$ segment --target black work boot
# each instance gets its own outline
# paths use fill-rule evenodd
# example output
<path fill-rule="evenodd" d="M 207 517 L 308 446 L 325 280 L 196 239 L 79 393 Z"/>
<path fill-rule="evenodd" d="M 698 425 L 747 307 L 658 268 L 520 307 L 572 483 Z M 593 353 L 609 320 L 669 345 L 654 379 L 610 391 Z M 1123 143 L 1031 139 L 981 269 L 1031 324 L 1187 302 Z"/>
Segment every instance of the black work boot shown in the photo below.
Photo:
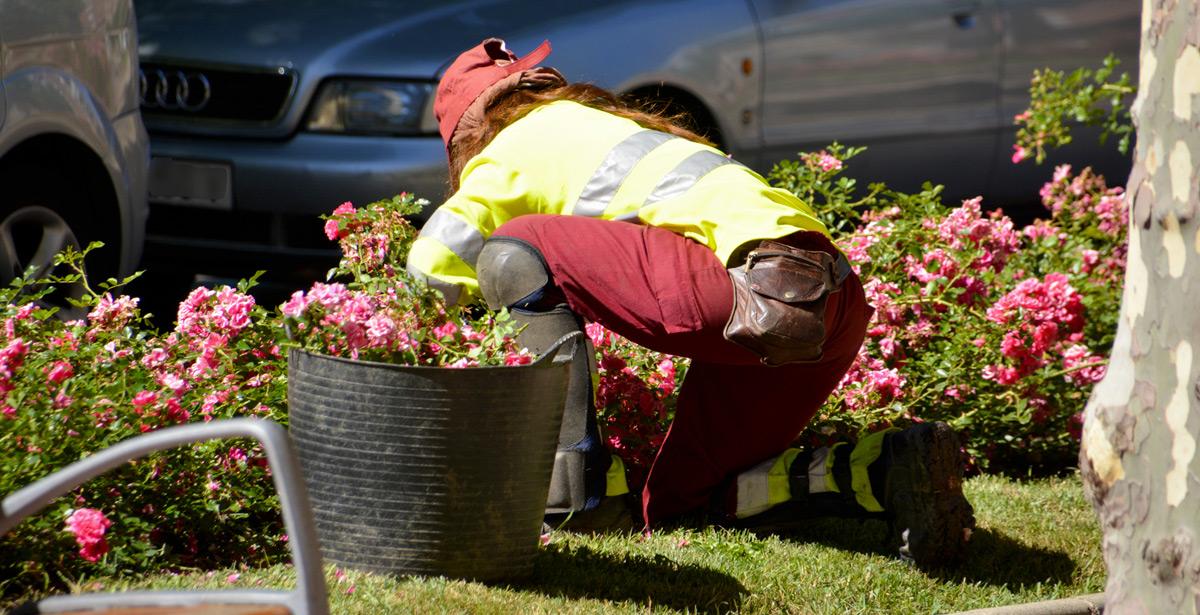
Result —
<path fill-rule="evenodd" d="M 935 568 L 955 565 L 962 561 L 975 523 L 973 509 L 962 492 L 962 466 L 958 439 L 954 431 L 943 422 L 921 424 L 886 435 L 879 460 L 882 464 L 883 480 L 881 502 L 898 539 L 900 557 L 913 561 L 921 568 Z"/>
<path fill-rule="evenodd" d="M 945 422 L 919 424 L 908 429 L 874 433 L 861 439 L 856 446 L 840 445 L 816 456 L 817 462 L 812 466 L 813 452 L 798 455 L 788 472 L 791 499 L 753 516 L 728 521 L 725 525 L 760 532 L 783 532 L 797 529 L 814 517 L 827 517 L 886 520 L 889 525 L 889 542 L 898 545 L 900 557 L 924 569 L 951 566 L 961 561 L 975 523 L 972 507 L 962 494 L 962 467 L 957 436 Z M 830 480 L 818 482 L 828 487 L 812 489 L 809 484 L 811 468 L 822 466 L 821 459 L 826 459 Z M 854 476 L 857 471 L 861 477 L 857 485 Z M 857 470 L 851 469 L 856 463 L 861 464 Z"/>

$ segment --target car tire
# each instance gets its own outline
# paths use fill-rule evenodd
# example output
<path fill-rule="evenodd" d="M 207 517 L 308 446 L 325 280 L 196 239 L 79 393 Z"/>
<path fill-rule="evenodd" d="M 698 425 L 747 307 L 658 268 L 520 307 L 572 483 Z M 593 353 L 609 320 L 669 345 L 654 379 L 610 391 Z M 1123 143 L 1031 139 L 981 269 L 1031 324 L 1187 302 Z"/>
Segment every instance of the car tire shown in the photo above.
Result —
<path fill-rule="evenodd" d="M 0 284 L 7 284 L 33 266 L 32 279 L 43 278 L 50 274 L 64 275 L 70 272 L 62 267 L 55 269 L 53 265 L 54 256 L 69 246 L 78 250 L 85 247 L 92 241 L 102 241 L 106 246 L 90 254 L 85 266 L 90 280 L 99 281 L 115 274 L 119 250 L 118 238 L 104 236 L 100 229 L 106 225 L 97 224 L 88 195 L 78 188 L 82 180 L 74 181 L 63 173 L 44 166 L 28 164 L 9 165 L 0 171 L 0 184 L 6 188 L 0 205 Z M 41 301 L 44 305 L 58 307 L 62 318 L 70 320 L 84 317 L 85 311 L 70 304 L 67 297 L 79 299 L 84 293 L 83 283 L 75 283 L 55 290 Z"/>
<path fill-rule="evenodd" d="M 699 100 L 680 92 L 655 88 L 647 88 L 633 91 L 623 96 L 624 101 L 641 110 L 665 116 L 681 126 L 707 139 L 720 150 L 726 151 L 726 143 L 714 117 Z"/>

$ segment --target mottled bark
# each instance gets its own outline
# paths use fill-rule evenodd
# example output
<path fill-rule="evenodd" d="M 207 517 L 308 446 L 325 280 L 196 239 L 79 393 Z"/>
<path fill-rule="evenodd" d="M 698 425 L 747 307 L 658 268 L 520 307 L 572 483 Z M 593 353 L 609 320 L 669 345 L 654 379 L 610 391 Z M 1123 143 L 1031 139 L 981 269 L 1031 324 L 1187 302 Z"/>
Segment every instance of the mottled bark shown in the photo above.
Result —
<path fill-rule="evenodd" d="M 1132 110 L 1137 131 L 1137 148 L 1127 191 L 1131 206 L 1130 248 L 1118 332 L 1107 375 L 1096 388 L 1087 408 L 1080 457 L 1085 488 L 1099 515 L 1104 533 L 1104 554 L 1108 570 L 1107 613 L 1197 613 L 1200 602 L 1200 486 L 1196 446 L 1200 432 L 1200 325 L 1200 299 L 1191 291 L 1200 291 L 1200 226 L 1196 168 L 1200 158 L 1200 0 L 1143 0 L 1142 49 L 1138 97 Z"/>

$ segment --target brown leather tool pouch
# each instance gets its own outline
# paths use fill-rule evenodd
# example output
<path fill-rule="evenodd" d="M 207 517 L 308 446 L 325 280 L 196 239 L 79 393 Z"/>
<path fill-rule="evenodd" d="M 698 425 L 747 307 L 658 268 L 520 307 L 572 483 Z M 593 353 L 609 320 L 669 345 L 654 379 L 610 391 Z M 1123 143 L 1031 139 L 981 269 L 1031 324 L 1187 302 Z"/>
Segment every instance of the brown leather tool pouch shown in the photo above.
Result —
<path fill-rule="evenodd" d="M 822 251 L 798 249 L 776 241 L 764 241 L 749 253 L 744 265 L 728 270 L 734 288 L 734 306 L 724 331 L 725 338 L 758 354 L 765 365 L 775 366 L 791 363 L 814 362 L 822 359 L 822 348 L 826 335 L 824 320 L 827 301 L 830 294 L 840 289 L 844 276 L 838 273 L 838 257 Z"/>

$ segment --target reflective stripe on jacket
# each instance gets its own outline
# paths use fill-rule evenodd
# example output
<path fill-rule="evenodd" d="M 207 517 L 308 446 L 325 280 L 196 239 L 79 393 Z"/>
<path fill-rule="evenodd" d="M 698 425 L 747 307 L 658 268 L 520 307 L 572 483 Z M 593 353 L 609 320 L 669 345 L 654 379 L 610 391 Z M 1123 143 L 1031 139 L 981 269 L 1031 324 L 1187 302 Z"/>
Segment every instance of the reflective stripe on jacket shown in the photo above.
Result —
<path fill-rule="evenodd" d="M 810 207 L 785 190 L 770 187 L 762 177 L 714 149 L 673 135 L 643 128 L 631 120 L 569 101 L 558 101 L 541 106 L 501 131 L 463 170 L 459 189 L 426 222 L 409 255 L 408 269 L 445 293 L 448 301 L 468 302 L 479 294 L 474 265 L 484 242 L 498 226 L 519 215 L 535 214 L 581 215 L 650 225 L 670 230 L 710 247 L 724 263 L 748 241 L 782 237 L 803 229 L 828 233 Z"/>

